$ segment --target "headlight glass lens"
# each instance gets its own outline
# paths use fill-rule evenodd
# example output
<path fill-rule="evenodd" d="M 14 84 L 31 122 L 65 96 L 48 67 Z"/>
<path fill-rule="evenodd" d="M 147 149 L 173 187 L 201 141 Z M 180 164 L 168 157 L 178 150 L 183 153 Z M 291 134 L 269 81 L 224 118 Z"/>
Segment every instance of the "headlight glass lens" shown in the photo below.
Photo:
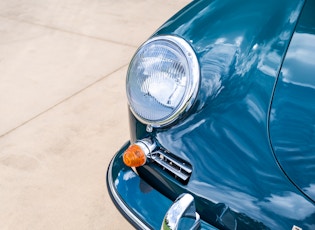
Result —
<path fill-rule="evenodd" d="M 138 119 L 143 123 L 152 125 L 154 127 L 159 127 L 171 123 L 179 116 L 190 107 L 196 94 L 199 83 L 199 67 L 197 59 L 194 52 L 188 43 L 179 37 L 169 36 L 159 36 L 149 40 L 141 46 L 133 58 L 129 66 L 127 77 L 127 94 L 131 110 Z"/>

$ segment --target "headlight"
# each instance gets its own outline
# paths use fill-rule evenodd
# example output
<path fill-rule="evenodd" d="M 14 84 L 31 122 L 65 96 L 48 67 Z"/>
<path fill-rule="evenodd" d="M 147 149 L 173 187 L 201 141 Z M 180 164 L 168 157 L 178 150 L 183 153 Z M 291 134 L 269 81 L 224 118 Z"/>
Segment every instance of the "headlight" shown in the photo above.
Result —
<path fill-rule="evenodd" d="M 131 62 L 128 70 L 126 87 L 130 108 L 133 113 L 140 121 L 153 127 L 160 127 L 171 123 L 177 119 L 181 114 L 189 109 L 193 103 L 199 86 L 199 65 L 195 53 L 189 44 L 181 38 L 172 36 L 159 36 L 151 39 L 146 42 L 138 49 Z"/>

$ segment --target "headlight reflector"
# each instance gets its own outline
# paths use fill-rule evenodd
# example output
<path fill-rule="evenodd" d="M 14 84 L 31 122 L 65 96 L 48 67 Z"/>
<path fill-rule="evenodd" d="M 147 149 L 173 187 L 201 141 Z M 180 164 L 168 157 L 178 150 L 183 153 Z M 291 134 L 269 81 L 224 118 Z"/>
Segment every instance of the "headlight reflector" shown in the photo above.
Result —
<path fill-rule="evenodd" d="M 169 124 L 178 118 L 183 112 L 188 110 L 191 106 L 197 93 L 199 82 L 199 65 L 195 54 L 192 48 L 184 39 L 173 36 L 158 36 L 149 40 L 140 47 L 133 58 L 129 66 L 127 77 L 126 89 L 130 107 L 134 115 L 142 122 L 150 125 L 154 127 L 158 127 Z"/>

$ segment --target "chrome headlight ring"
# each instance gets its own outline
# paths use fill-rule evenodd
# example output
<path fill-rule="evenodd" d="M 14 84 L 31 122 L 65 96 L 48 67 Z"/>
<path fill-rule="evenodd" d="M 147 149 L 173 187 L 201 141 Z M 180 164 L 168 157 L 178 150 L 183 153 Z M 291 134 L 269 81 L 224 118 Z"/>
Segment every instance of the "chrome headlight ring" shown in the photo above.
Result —
<path fill-rule="evenodd" d="M 200 70 L 198 61 L 195 53 L 191 46 L 183 39 L 177 36 L 166 35 L 162 36 L 157 36 L 150 39 L 139 48 L 130 63 L 127 75 L 126 90 L 130 108 L 135 117 L 143 123 L 153 127 L 161 127 L 172 123 L 181 115 L 189 109 L 193 104 L 199 87 L 200 77 Z"/>

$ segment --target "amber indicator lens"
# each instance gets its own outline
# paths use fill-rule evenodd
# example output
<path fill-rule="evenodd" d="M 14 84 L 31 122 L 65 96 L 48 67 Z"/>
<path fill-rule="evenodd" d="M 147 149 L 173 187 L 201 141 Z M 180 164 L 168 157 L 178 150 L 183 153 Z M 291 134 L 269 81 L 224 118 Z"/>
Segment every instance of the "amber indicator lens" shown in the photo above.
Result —
<path fill-rule="evenodd" d="M 130 167 L 138 167 L 144 165 L 146 161 L 146 156 L 144 152 L 141 148 L 141 147 L 135 144 L 131 145 L 130 145 L 123 155 L 123 161 L 125 164 L 126 165 Z"/>

